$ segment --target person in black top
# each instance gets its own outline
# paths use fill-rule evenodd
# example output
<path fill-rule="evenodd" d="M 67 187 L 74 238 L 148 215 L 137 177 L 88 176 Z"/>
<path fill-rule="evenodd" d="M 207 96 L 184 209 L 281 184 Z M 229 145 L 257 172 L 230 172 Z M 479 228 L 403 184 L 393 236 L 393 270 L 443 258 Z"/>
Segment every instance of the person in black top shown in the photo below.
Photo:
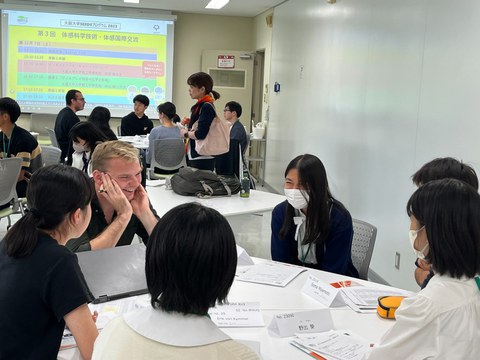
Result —
<path fill-rule="evenodd" d="M 70 165 L 72 161 L 72 143 L 69 137 L 69 133 L 71 129 L 76 123 L 80 122 L 80 120 L 76 114 L 79 111 L 83 110 L 86 102 L 82 94 L 79 90 L 71 89 L 66 93 L 66 107 L 60 111 L 56 118 L 54 129 L 57 140 L 61 150 L 61 163 L 66 162 L 66 164 Z"/>
<path fill-rule="evenodd" d="M 138 150 L 130 144 L 122 141 L 109 141 L 97 145 L 91 159 L 92 169 L 92 185 L 95 189 L 95 196 L 91 203 L 92 215 L 90 222 L 85 232 L 76 238 L 72 238 L 66 245 L 72 252 L 94 250 L 117 246 L 130 245 L 136 233 L 146 244 L 154 227 L 158 221 L 158 216 L 149 201 L 147 193 L 141 184 L 142 169 Z"/>
<path fill-rule="evenodd" d="M 145 135 L 149 134 L 153 127 L 153 122 L 144 114 L 149 105 L 149 99 L 146 95 L 139 94 L 133 99 L 134 107 L 134 111 L 129 114 L 121 119 L 121 135 L 126 136 Z"/>
<path fill-rule="evenodd" d="M 92 111 L 89 116 L 87 121 L 92 123 L 98 127 L 99 129 L 105 136 L 109 140 L 117 140 L 117 137 L 110 127 L 109 123 L 110 117 L 111 119 L 111 114 L 108 108 L 100 106 L 96 106 Z"/>
<path fill-rule="evenodd" d="M 93 196 L 93 191 L 86 174 L 75 168 L 58 164 L 41 168 L 32 175 L 27 191 L 29 211 L 13 225 L 0 244 L 0 339 L 0 359 L 56 359 L 66 324 L 73 335 L 83 358 L 90 359 L 93 351 L 93 345 L 98 333 L 94 321 L 97 314 L 92 315 L 87 305 L 93 298 L 89 292 L 78 262 L 76 255 L 63 246 L 70 237 L 79 236 L 86 228 L 91 217 L 90 202 Z"/>
<path fill-rule="evenodd" d="M 214 101 L 220 98 L 220 94 L 213 90 L 213 80 L 209 74 L 203 72 L 199 72 L 191 75 L 187 80 L 189 87 L 189 94 L 191 98 L 197 100 L 196 104 L 192 106 L 190 118 L 184 118 L 181 125 L 188 125 L 188 129 L 181 129 L 181 136 L 185 137 L 188 141 L 187 165 L 195 168 L 213 171 L 215 166 L 215 158 L 212 156 L 202 156 L 197 153 L 195 149 L 195 139 L 205 139 L 210 129 L 211 124 L 216 115 L 216 111 L 213 105 Z M 198 122 L 196 129 L 192 126 Z"/>
<path fill-rule="evenodd" d="M 26 197 L 27 179 L 31 173 L 42 166 L 41 153 L 41 149 L 36 139 L 26 130 L 15 124 L 21 113 L 20 107 L 16 101 L 8 97 L 0 98 L 0 158 L 18 157 L 22 158 L 22 168 L 18 180 L 16 188 L 18 197 Z"/>

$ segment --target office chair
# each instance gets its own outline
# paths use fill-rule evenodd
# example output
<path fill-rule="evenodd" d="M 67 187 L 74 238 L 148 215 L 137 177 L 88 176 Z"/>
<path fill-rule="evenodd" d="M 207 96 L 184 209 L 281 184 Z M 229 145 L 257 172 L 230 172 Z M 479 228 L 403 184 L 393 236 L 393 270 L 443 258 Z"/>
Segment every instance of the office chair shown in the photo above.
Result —
<path fill-rule="evenodd" d="M 151 179 L 160 179 L 172 177 L 174 174 L 155 174 L 154 170 L 157 168 L 161 171 L 163 170 L 171 172 L 187 166 L 185 156 L 185 145 L 183 139 L 179 138 L 174 138 L 170 139 L 155 139 L 153 145 L 153 153 L 151 157 L 151 161 L 149 173 Z"/>
<path fill-rule="evenodd" d="M 61 151 L 59 148 L 52 146 L 42 146 L 42 154 L 41 152 L 42 160 L 42 166 L 46 166 L 60 163 L 61 155 Z"/>
<path fill-rule="evenodd" d="M 376 238 L 377 228 L 369 223 L 359 220 L 353 218 L 353 237 L 351 253 L 353 264 L 358 271 L 361 279 L 368 280 L 368 272 Z"/>
<path fill-rule="evenodd" d="M 49 136 L 51 143 L 51 145 L 57 148 L 60 148 L 54 130 L 47 127 L 45 127 Z"/>
<path fill-rule="evenodd" d="M 8 217 L 8 224 L 7 229 L 9 229 L 11 225 L 11 220 L 10 215 L 18 213 L 24 214 L 22 205 L 16 193 L 16 185 L 21 169 L 22 159 L 18 157 L 10 158 L 0 159 L 0 205 L 10 204 L 13 199 L 13 206 L 9 206 L 6 208 L 0 210 L 0 218 Z"/>

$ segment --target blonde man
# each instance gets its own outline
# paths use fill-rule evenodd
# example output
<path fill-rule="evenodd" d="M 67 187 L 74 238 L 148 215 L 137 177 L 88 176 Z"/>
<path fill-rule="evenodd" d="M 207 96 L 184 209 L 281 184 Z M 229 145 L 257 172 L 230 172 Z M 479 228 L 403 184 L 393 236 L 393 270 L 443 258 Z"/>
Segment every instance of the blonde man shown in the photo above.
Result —
<path fill-rule="evenodd" d="M 91 203 L 92 213 L 90 224 L 85 232 L 81 237 L 68 241 L 66 246 L 73 251 L 95 250 L 131 244 L 135 234 L 139 235 L 145 244 L 158 220 L 157 214 L 150 204 L 147 194 L 141 184 L 142 167 L 137 149 L 130 144 L 120 141 L 110 141 L 97 145 L 92 157 L 92 179 L 96 195 Z"/>

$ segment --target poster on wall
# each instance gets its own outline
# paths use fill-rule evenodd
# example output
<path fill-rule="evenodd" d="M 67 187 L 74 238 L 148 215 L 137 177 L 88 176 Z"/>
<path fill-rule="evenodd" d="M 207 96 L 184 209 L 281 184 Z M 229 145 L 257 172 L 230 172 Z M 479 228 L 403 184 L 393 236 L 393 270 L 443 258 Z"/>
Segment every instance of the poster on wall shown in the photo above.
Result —
<path fill-rule="evenodd" d="M 217 62 L 217 67 L 220 68 L 227 68 L 231 69 L 235 68 L 235 56 L 231 55 L 218 55 Z"/>

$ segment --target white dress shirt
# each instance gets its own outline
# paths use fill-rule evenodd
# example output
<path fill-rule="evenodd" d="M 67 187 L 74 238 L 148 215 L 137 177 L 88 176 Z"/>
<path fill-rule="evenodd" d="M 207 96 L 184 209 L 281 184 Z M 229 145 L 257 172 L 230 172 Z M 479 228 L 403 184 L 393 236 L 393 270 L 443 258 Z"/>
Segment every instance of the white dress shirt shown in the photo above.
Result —
<path fill-rule="evenodd" d="M 480 291 L 474 279 L 455 279 L 445 275 L 441 276 L 437 274 L 431 279 L 426 288 L 411 298 L 406 298 L 396 312 L 396 321 L 394 325 L 383 337 L 379 344 L 375 346 L 368 358 L 370 360 L 399 359 L 403 360 L 434 359 L 445 359 L 478 360 L 480 356 Z"/>

